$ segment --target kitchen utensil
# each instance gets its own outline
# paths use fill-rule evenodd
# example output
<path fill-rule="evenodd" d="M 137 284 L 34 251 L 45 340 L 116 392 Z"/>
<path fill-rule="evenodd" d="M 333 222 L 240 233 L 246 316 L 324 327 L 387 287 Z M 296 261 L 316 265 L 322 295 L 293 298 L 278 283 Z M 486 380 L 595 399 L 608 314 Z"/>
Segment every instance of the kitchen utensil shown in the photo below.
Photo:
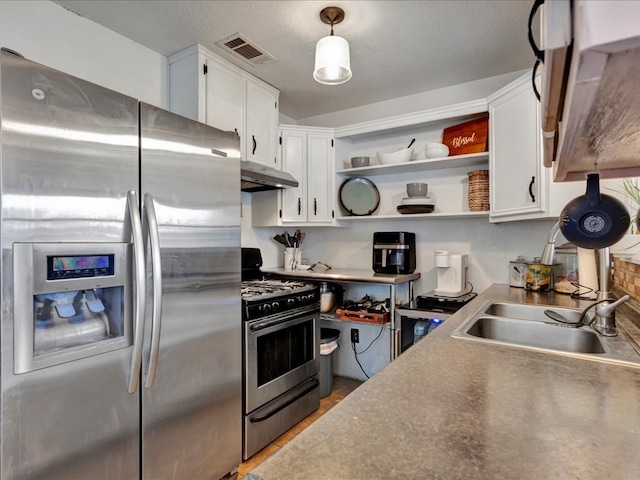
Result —
<path fill-rule="evenodd" d="M 376 211 L 380 202 L 380 194 L 375 184 L 366 178 L 360 177 L 352 177 L 343 182 L 339 190 L 339 200 L 343 209 L 351 215 L 358 216 L 363 216 L 370 215 Z"/>
<path fill-rule="evenodd" d="M 598 249 L 610 246 L 619 241 L 627 231 L 630 223 L 630 216 L 624 204 L 614 197 L 600 193 L 599 174 L 593 173 L 587 175 L 587 185 L 585 194 L 573 199 L 565 206 L 560 215 L 560 229 L 563 235 L 567 240 L 581 248 Z"/>
<path fill-rule="evenodd" d="M 435 205 L 431 204 L 426 204 L 424 205 L 401 205 L 397 206 L 397 211 L 402 214 L 413 214 L 428 213 L 432 213 L 435 209 Z"/>
<path fill-rule="evenodd" d="M 377 157 L 381 164 L 391 164 L 408 162 L 410 159 L 413 152 L 413 148 L 406 148 L 401 150 L 389 153 L 377 152 Z"/>
<path fill-rule="evenodd" d="M 432 158 L 436 158 L 447 157 L 449 154 L 449 147 L 441 143 L 427 143 L 425 147 L 425 157 L 428 159 Z"/>
<path fill-rule="evenodd" d="M 428 190 L 428 183 L 407 183 L 406 186 L 407 193 L 409 197 L 426 197 Z"/>
<path fill-rule="evenodd" d="M 279 243 L 285 246 L 287 246 L 287 242 L 283 235 L 278 234 L 274 236 L 273 239 Z"/>
<path fill-rule="evenodd" d="M 365 167 L 369 165 L 370 159 L 368 156 L 360 156 L 356 157 L 352 157 L 351 159 L 351 163 L 352 167 L 356 168 Z"/>
<path fill-rule="evenodd" d="M 333 311 L 342 302 L 343 288 L 338 284 L 327 282 L 320 282 L 319 286 L 320 290 L 320 309 L 321 313 L 327 313 Z"/>
<path fill-rule="evenodd" d="M 411 148 L 415 141 L 415 137 L 414 140 L 413 138 L 407 148 Z"/>

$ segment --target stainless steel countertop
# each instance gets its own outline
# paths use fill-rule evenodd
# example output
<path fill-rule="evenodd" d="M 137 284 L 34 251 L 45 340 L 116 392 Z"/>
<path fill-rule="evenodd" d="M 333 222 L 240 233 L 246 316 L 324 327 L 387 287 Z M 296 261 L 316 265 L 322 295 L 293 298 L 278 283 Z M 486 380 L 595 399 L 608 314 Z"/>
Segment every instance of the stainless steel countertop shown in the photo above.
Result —
<path fill-rule="evenodd" d="M 493 285 L 449 319 L 425 339 L 399 357 L 251 472 L 247 478 L 270 480 L 281 479 L 393 479 L 397 478 L 508 479 L 603 479 L 640 479 L 640 457 L 636 452 L 640 439 L 640 369 L 452 338 L 450 333 L 488 300 L 543 304 L 582 308 L 590 303 L 573 300 L 566 295 L 527 292 L 504 285 Z"/>
<path fill-rule="evenodd" d="M 330 280 L 342 282 L 351 282 L 374 283 L 392 285 L 396 285 L 419 279 L 421 274 L 418 271 L 411 274 L 401 274 L 393 275 L 376 273 L 371 270 L 361 269 L 346 269 L 334 268 L 326 270 L 293 270 L 281 268 L 262 268 L 261 271 L 265 273 L 273 273 L 289 277 L 318 280 Z"/>

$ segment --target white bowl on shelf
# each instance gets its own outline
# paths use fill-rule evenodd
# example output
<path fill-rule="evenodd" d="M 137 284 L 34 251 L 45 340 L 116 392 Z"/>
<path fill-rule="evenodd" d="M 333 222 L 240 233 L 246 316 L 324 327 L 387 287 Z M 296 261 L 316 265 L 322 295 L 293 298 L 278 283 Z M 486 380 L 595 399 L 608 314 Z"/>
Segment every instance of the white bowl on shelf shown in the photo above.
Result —
<path fill-rule="evenodd" d="M 381 164 L 391 164 L 402 163 L 410 161 L 413 152 L 413 148 L 405 148 L 396 152 L 386 153 L 377 152 L 377 157 Z"/>
<path fill-rule="evenodd" d="M 441 143 L 427 143 L 425 147 L 425 155 L 426 159 L 447 157 L 449 154 L 449 147 Z"/>

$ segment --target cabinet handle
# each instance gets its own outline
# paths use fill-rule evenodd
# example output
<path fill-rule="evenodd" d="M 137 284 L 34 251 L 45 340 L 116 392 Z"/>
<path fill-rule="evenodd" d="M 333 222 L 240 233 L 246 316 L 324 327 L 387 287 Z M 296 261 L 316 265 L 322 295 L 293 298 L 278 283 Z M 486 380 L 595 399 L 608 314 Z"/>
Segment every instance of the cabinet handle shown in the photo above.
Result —
<path fill-rule="evenodd" d="M 317 214 L 317 200 L 314 196 L 314 216 L 318 215 Z"/>
<path fill-rule="evenodd" d="M 535 181 L 535 176 L 532 176 L 531 183 L 530 181 L 529 188 L 529 194 L 533 203 L 535 203 L 535 196 L 533 192 L 533 188 Z"/>
<path fill-rule="evenodd" d="M 252 140 L 253 144 L 252 155 L 255 155 L 256 150 L 257 146 L 257 142 L 254 135 L 252 135 Z"/>
<path fill-rule="evenodd" d="M 298 215 L 301 215 L 301 199 L 302 198 L 298 197 Z"/>

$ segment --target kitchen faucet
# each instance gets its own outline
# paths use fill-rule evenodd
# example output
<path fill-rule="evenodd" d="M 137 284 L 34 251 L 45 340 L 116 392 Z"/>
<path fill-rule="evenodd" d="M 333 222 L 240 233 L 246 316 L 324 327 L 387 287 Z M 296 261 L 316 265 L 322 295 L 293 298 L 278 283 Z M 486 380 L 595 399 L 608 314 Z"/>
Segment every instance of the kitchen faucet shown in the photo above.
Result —
<path fill-rule="evenodd" d="M 598 250 L 599 284 L 596 301 L 585 310 L 583 314 L 590 308 L 595 307 L 595 315 L 593 324 L 593 328 L 599 333 L 604 336 L 616 336 L 618 332 L 615 319 L 615 309 L 630 298 L 629 295 L 625 295 L 616 301 L 612 300 L 613 296 L 609 290 L 611 272 L 610 253 L 610 247 L 605 247 Z M 540 263 L 547 265 L 553 265 L 554 261 L 555 247 L 555 242 L 560 229 L 560 225 L 557 221 L 552 227 L 547 238 L 547 241 L 542 253 Z"/>
<path fill-rule="evenodd" d="M 598 256 L 600 276 L 599 280 L 599 288 L 596 301 L 595 315 L 593 327 L 597 332 L 604 336 L 616 336 L 618 332 L 615 319 L 615 309 L 621 304 L 630 299 L 629 295 L 625 295 L 616 301 L 611 300 L 612 296 L 609 290 L 609 286 L 611 273 L 610 252 L 610 248 L 606 247 L 598 250 Z"/>
<path fill-rule="evenodd" d="M 553 265 L 554 261 L 555 249 L 555 242 L 558 234 L 560 230 L 560 225 L 557 221 L 552 227 L 547 238 L 547 241 L 544 248 L 540 258 L 540 263 L 546 265 Z"/>

